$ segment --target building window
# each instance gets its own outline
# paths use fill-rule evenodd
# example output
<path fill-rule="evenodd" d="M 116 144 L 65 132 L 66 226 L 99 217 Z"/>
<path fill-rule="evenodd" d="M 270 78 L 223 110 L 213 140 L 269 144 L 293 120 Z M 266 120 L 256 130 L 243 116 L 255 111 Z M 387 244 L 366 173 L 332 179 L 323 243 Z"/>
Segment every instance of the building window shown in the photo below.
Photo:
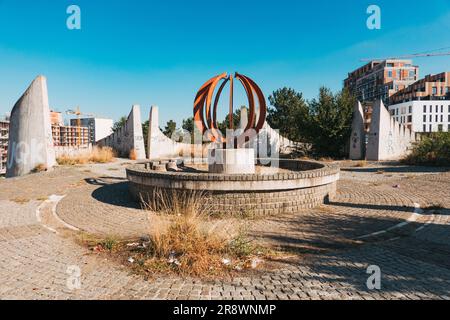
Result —
<path fill-rule="evenodd" d="M 443 122 L 443 115 L 441 113 L 440 122 Z"/>
<path fill-rule="evenodd" d="M 440 124 L 438 126 L 438 131 L 441 132 L 443 131 L 443 126 L 444 125 Z"/>
<path fill-rule="evenodd" d="M 412 122 L 412 115 L 408 115 L 407 118 L 407 122 L 410 123 Z"/>
<path fill-rule="evenodd" d="M 426 132 L 426 125 L 424 123 L 423 128 L 423 132 Z"/>
<path fill-rule="evenodd" d="M 432 115 L 430 115 L 429 118 L 429 122 L 432 122 Z"/>
<path fill-rule="evenodd" d="M 437 113 L 439 109 L 439 106 L 437 104 L 435 110 L 436 110 L 436 114 Z"/>
<path fill-rule="evenodd" d="M 433 95 L 437 95 L 437 87 L 432 87 L 432 93 Z"/>
<path fill-rule="evenodd" d="M 444 112 L 443 105 L 441 105 L 441 112 L 443 113 Z"/>
<path fill-rule="evenodd" d="M 432 125 L 430 123 L 429 128 L 429 132 L 432 132 Z"/>
<path fill-rule="evenodd" d="M 435 122 L 438 122 L 438 115 L 436 115 L 435 118 Z"/>
<path fill-rule="evenodd" d="M 430 105 L 429 111 L 431 114 L 432 110 L 432 105 Z"/>
<path fill-rule="evenodd" d="M 423 122 L 425 123 L 427 118 L 426 115 L 423 115 Z M 449 115 L 449 117 L 450 117 L 450 116 Z"/>
<path fill-rule="evenodd" d="M 412 106 L 409 106 L 409 113 L 412 113 Z"/>
<path fill-rule="evenodd" d="M 392 73 L 393 75 L 392 71 L 388 71 L 388 77 L 392 78 Z"/>
<path fill-rule="evenodd" d="M 427 113 L 426 112 L 427 108 L 426 110 L 426 105 L 423 105 L 423 113 Z M 449 107 L 449 113 L 450 111 L 450 105 Z"/>

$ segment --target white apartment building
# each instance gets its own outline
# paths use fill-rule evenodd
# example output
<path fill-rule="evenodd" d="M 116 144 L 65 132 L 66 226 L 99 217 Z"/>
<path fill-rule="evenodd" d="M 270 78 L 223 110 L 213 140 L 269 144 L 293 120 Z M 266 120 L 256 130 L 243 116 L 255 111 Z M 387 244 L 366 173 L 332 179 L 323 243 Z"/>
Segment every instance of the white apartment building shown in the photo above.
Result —
<path fill-rule="evenodd" d="M 88 127 L 90 134 L 89 142 L 93 144 L 93 145 L 100 140 L 108 136 L 114 132 L 112 131 L 113 125 L 113 119 L 91 118 L 84 118 L 80 119 L 82 127 Z M 75 127 L 77 123 L 77 119 L 71 119 L 71 125 Z"/>
<path fill-rule="evenodd" d="M 390 113 L 398 122 L 403 124 L 418 133 L 437 132 L 450 132 L 450 100 L 421 100 L 419 101 L 412 101 L 391 105 L 388 108 Z"/>

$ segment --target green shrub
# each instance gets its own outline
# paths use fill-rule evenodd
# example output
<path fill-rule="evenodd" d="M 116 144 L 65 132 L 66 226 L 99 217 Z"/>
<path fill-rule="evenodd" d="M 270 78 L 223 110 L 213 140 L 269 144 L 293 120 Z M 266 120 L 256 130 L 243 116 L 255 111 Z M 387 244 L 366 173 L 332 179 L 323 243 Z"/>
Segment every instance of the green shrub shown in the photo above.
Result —
<path fill-rule="evenodd" d="M 415 144 L 412 151 L 404 160 L 405 163 L 415 165 L 423 165 L 446 166 L 450 166 L 450 132 L 441 132 L 437 133 L 434 133 L 429 136 L 424 136 L 419 142 Z"/>

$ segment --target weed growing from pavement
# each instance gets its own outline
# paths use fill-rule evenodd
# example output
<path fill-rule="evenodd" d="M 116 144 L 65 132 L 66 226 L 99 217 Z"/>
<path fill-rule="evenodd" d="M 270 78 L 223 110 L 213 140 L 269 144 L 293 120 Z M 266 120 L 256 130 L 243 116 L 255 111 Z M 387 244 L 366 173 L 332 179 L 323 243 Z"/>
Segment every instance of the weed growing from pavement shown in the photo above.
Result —
<path fill-rule="evenodd" d="M 193 194 L 182 194 L 162 193 L 157 191 L 155 196 L 158 201 L 143 201 L 144 209 L 148 211 L 150 225 L 148 235 L 140 239 L 122 240 L 113 237 L 101 239 L 86 234 L 82 236 L 83 243 L 87 245 L 95 252 L 112 253 L 121 260 L 121 262 L 137 272 L 152 275 L 156 273 L 173 273 L 186 276 L 217 277 L 247 269 L 255 269 L 260 267 L 268 252 L 256 244 L 247 235 L 246 231 L 242 228 L 233 228 L 229 226 L 229 221 L 222 221 L 207 215 L 204 205 L 205 194 L 197 192 Z"/>

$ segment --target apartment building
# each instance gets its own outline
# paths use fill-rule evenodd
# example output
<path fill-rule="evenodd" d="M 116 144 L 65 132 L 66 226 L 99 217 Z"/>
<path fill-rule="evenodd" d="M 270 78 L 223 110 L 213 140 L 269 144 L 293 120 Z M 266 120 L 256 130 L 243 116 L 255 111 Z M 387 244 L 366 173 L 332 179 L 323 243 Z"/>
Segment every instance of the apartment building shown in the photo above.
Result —
<path fill-rule="evenodd" d="M 52 134 L 53 138 L 54 146 L 76 146 L 87 147 L 89 144 L 89 128 L 85 127 L 67 126 L 52 125 Z"/>
<path fill-rule="evenodd" d="M 0 174 L 6 174 L 7 156 L 8 149 L 9 133 L 9 121 L 5 120 L 0 120 Z"/>
<path fill-rule="evenodd" d="M 443 72 L 435 75 L 428 75 L 422 79 L 415 82 L 409 86 L 397 92 L 390 97 L 390 104 L 397 104 L 409 101 L 432 100 L 450 100 L 450 72 Z"/>
<path fill-rule="evenodd" d="M 403 60 L 393 59 L 391 60 L 378 60 L 372 61 L 361 67 L 349 73 L 347 79 L 344 80 L 344 88 L 347 88 L 362 104 L 364 113 L 364 117 L 366 132 L 370 128 L 372 109 L 372 105 L 374 101 L 381 99 L 385 105 L 389 105 L 390 97 L 397 92 L 406 88 L 417 80 L 419 76 L 419 67 L 413 65 L 412 60 Z"/>
<path fill-rule="evenodd" d="M 448 100 L 419 100 L 404 102 L 389 106 L 390 114 L 399 122 L 403 124 L 417 133 L 444 132 L 450 132 L 450 99 Z"/>
<path fill-rule="evenodd" d="M 89 140 L 92 145 L 113 133 L 113 119 L 95 118 L 82 118 L 80 120 L 81 126 L 89 128 Z M 77 123 L 77 119 L 71 119 L 71 125 L 76 127 Z"/>
<path fill-rule="evenodd" d="M 51 111 L 50 116 L 54 146 L 62 146 L 66 147 L 75 146 L 87 147 L 90 142 L 90 132 L 89 128 L 84 126 L 78 127 L 76 125 L 72 126 L 68 126 L 64 125 L 64 121 L 61 112 Z"/>
<path fill-rule="evenodd" d="M 50 121 L 52 125 L 58 125 L 63 126 L 64 124 L 63 117 L 61 112 L 54 111 L 50 111 Z"/>
<path fill-rule="evenodd" d="M 372 61 L 365 65 L 349 73 L 347 79 L 344 80 L 344 87 L 349 89 L 361 103 L 368 101 L 372 102 L 381 98 L 385 104 L 389 104 L 389 99 L 392 95 L 417 81 L 419 77 L 419 67 L 412 64 L 412 60 L 394 60 Z"/>

